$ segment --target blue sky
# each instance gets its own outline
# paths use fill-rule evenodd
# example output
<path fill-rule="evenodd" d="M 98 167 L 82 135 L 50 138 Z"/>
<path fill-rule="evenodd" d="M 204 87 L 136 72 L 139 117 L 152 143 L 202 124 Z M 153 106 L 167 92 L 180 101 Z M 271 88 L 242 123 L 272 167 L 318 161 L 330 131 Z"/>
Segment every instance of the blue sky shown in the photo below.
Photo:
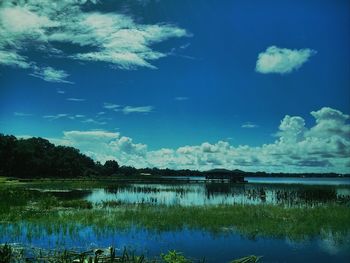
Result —
<path fill-rule="evenodd" d="M 90 1 L 66 0 L 53 5 L 51 1 L 45 0 L 14 3 L 6 0 L 0 4 L 0 128 L 2 133 L 20 136 L 42 136 L 57 144 L 74 146 L 97 160 L 115 159 L 123 164 L 177 168 L 205 169 L 220 167 L 272 171 L 325 171 L 350 172 L 350 127 L 349 123 L 350 103 L 350 2 L 326 0 L 310 1 L 221 1 L 198 1 L 188 0 L 166 1 Z"/>

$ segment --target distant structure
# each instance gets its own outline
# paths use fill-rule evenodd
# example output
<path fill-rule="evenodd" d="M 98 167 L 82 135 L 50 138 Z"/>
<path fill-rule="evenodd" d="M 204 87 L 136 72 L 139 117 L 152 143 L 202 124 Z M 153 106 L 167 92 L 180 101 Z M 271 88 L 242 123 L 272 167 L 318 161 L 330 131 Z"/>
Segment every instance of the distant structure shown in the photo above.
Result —
<path fill-rule="evenodd" d="M 211 181 L 228 181 L 234 183 L 242 183 L 246 182 L 244 178 L 244 172 L 243 172 L 239 170 L 233 170 L 233 171 L 225 169 L 215 169 L 205 172 L 205 176 L 206 180 Z"/>

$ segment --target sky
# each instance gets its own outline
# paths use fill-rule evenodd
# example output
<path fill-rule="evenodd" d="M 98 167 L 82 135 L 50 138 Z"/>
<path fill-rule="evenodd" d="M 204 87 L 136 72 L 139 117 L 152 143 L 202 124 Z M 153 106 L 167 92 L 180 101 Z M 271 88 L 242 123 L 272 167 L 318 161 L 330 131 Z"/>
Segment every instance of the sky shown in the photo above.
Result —
<path fill-rule="evenodd" d="M 55 144 L 75 147 L 97 161 L 116 160 L 122 165 L 179 169 L 192 169 L 205 170 L 215 168 L 239 169 L 247 171 L 288 172 L 325 172 L 350 173 L 350 1 L 346 0 L 248 0 L 172 0 L 63 0 L 59 1 L 41 0 L 1 0 L 0 5 L 0 133 L 22 137 L 43 137 Z"/>

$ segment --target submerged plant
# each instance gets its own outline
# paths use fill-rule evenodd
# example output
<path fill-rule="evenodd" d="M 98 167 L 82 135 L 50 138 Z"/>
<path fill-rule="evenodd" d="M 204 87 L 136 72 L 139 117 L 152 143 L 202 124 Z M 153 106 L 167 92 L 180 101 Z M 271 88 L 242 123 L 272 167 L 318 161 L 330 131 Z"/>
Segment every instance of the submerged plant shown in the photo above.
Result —
<path fill-rule="evenodd" d="M 11 246 L 8 245 L 8 244 L 4 244 L 6 245 L 0 246 L 0 263 L 9 263 L 11 261 L 12 255 L 12 250 Z"/>
<path fill-rule="evenodd" d="M 192 262 L 190 260 L 185 258 L 181 252 L 178 252 L 174 250 L 170 250 L 167 254 L 162 254 L 161 256 L 165 263 L 188 263 Z"/>
<path fill-rule="evenodd" d="M 246 257 L 245 257 L 231 261 L 231 263 L 255 263 L 259 261 L 262 257 L 260 256 L 251 255 Z"/>

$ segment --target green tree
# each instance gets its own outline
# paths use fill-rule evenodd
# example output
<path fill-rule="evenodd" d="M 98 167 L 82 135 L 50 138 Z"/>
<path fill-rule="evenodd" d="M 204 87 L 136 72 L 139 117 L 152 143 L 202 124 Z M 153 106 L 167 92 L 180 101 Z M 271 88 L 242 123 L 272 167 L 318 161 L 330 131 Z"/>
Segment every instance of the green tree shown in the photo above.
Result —
<path fill-rule="evenodd" d="M 119 165 L 117 161 L 113 160 L 109 160 L 107 161 L 106 161 L 103 167 L 103 175 L 108 176 L 110 176 L 117 173 L 119 169 Z"/>

